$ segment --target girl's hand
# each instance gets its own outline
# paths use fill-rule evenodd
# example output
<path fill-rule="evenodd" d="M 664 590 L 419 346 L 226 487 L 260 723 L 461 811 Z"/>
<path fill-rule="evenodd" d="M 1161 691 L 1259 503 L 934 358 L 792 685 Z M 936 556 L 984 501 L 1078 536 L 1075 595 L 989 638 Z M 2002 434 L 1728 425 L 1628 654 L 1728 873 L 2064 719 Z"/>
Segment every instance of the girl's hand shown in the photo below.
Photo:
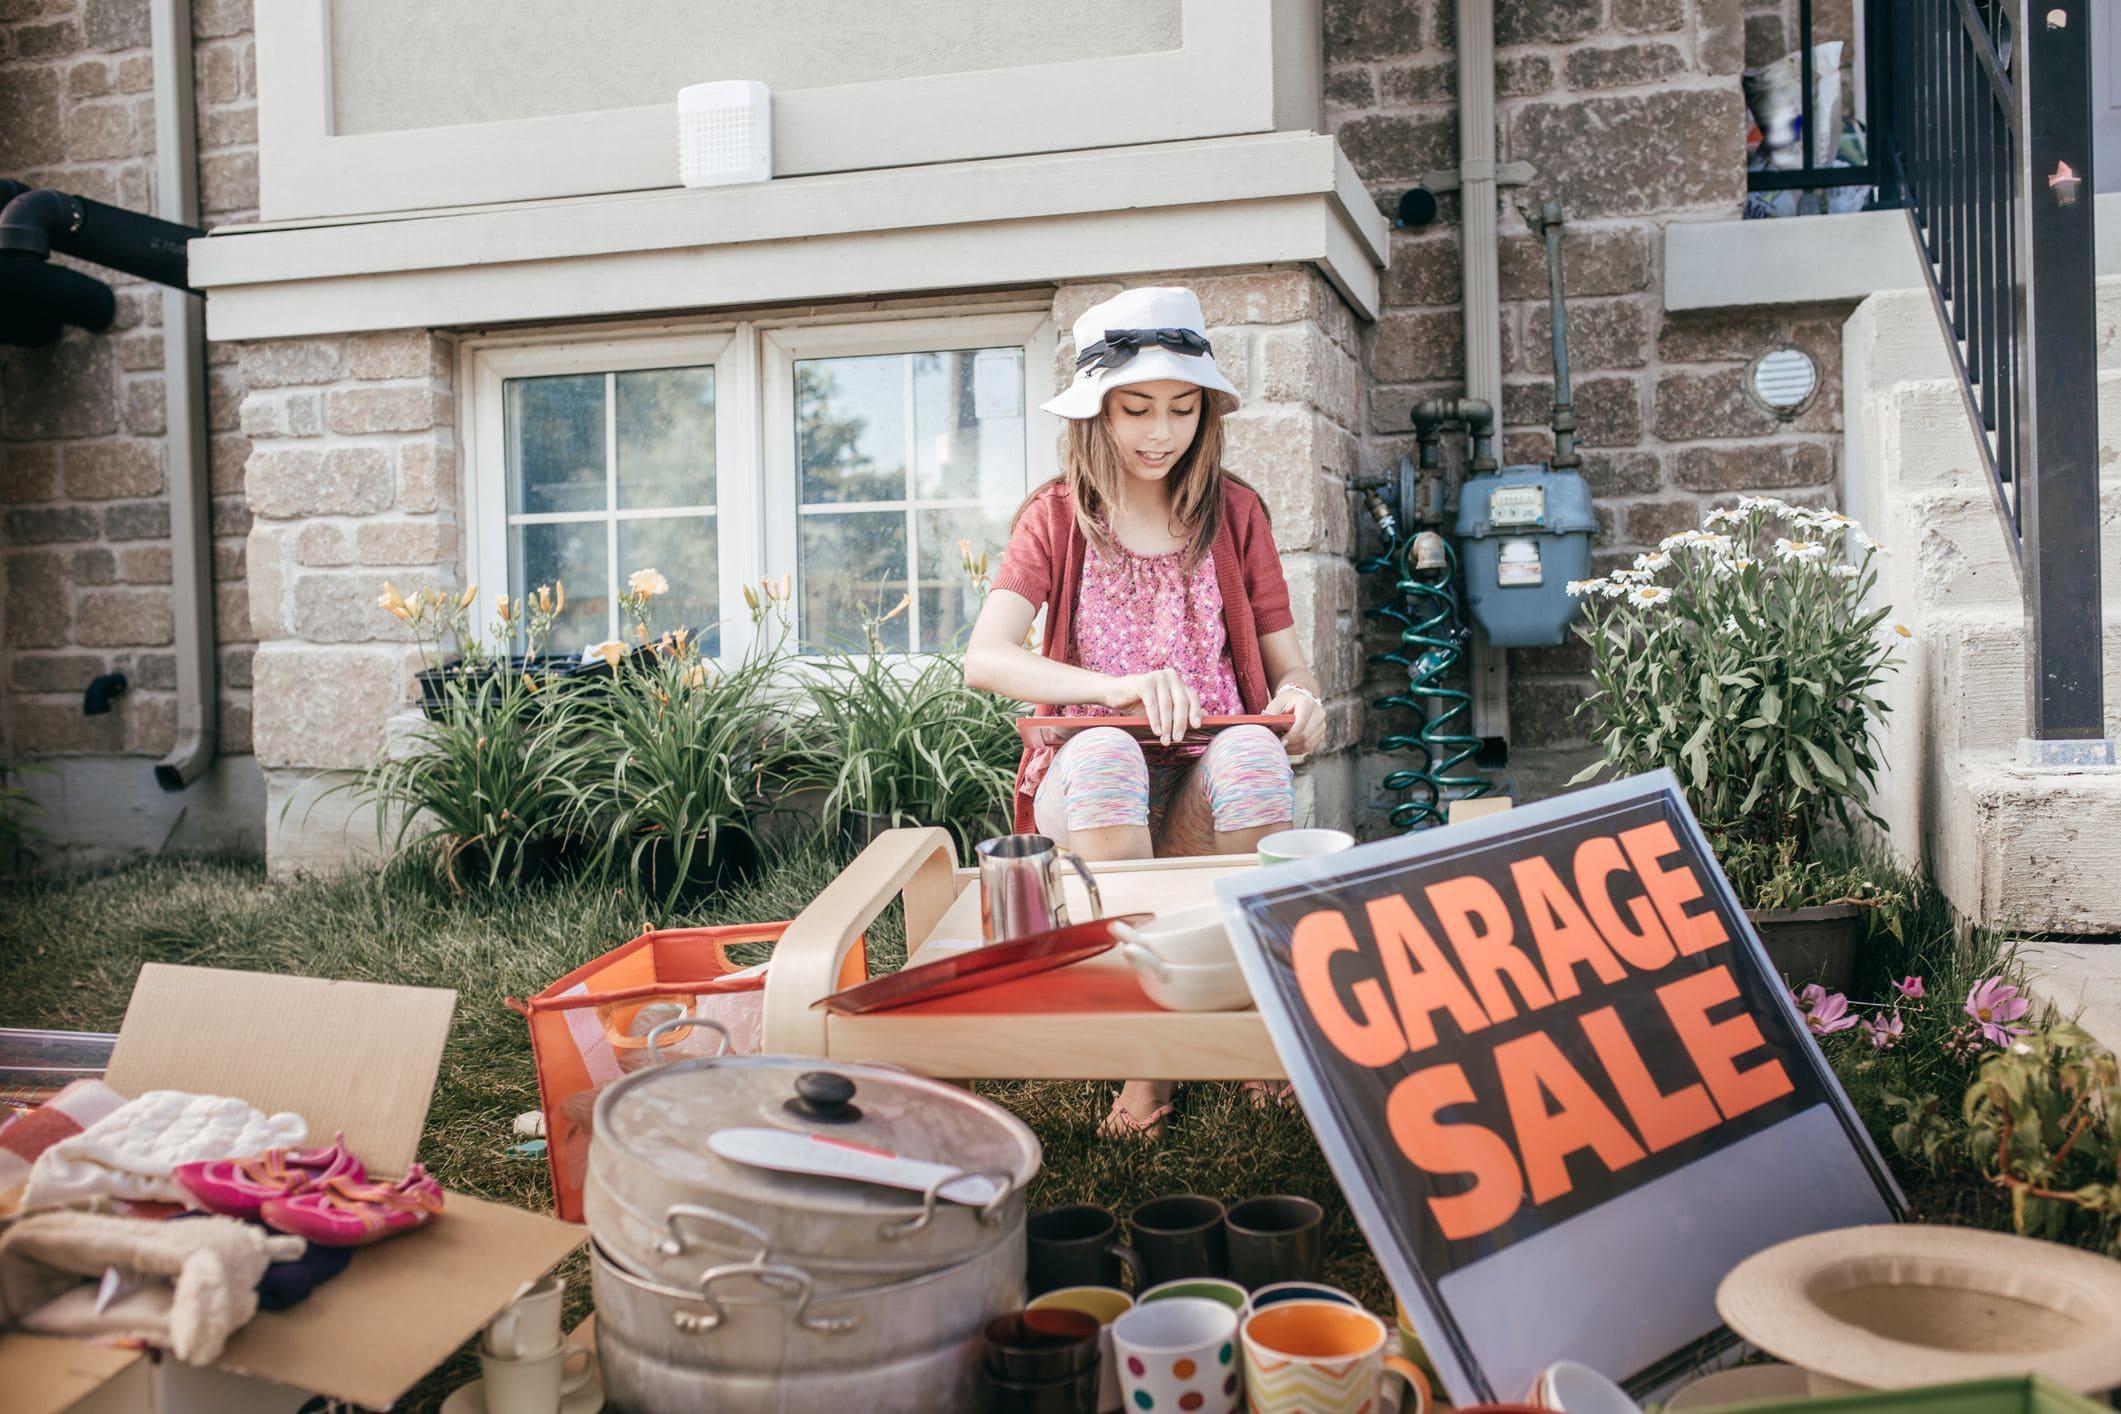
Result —
<path fill-rule="evenodd" d="M 1284 740 L 1285 751 L 1292 757 L 1308 754 L 1321 744 L 1326 730 L 1326 716 L 1323 708 L 1314 696 L 1298 687 L 1284 686 L 1266 706 L 1265 715 L 1295 714 L 1294 724 Z"/>
<path fill-rule="evenodd" d="M 1138 706 L 1161 743 L 1168 745 L 1181 740 L 1189 730 L 1199 727 L 1202 717 L 1198 698 L 1174 669 L 1165 668 L 1143 674 L 1112 679 L 1113 689 L 1107 705 L 1119 711 Z"/>

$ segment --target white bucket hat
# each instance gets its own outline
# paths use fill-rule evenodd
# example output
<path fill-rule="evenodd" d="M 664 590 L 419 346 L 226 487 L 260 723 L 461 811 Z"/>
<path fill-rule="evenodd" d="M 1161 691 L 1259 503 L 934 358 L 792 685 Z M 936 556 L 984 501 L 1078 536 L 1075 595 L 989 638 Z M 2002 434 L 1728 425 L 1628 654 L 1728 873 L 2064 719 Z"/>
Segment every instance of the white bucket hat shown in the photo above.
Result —
<path fill-rule="evenodd" d="M 1077 358 L 1075 377 L 1064 391 L 1041 407 L 1064 418 L 1085 419 L 1099 415 L 1105 395 L 1114 387 L 1164 380 L 1187 381 L 1222 395 L 1222 411 L 1227 414 L 1238 407 L 1241 395 L 1217 367 L 1204 331 L 1204 317 L 1198 297 L 1186 287 L 1144 287 L 1124 292 L 1085 311 L 1072 325 Z"/>

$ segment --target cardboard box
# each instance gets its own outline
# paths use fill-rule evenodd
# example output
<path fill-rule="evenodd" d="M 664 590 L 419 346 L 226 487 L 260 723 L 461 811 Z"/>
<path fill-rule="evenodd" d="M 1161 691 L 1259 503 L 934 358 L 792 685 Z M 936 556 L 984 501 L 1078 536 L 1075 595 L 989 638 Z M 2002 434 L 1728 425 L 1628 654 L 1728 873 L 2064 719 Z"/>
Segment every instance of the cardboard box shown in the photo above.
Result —
<path fill-rule="evenodd" d="M 14 1414 L 199 1409 L 221 1414 L 297 1408 L 313 1394 L 385 1410 L 496 1315 L 524 1284 L 543 1275 L 585 1240 L 583 1229 L 545 1216 L 451 1192 L 442 1215 L 424 1227 L 359 1250 L 348 1270 L 291 1311 L 260 1313 L 231 1340 L 217 1366 L 201 1370 L 134 1352 L 13 1333 L 0 1336 L 0 1389 Z M 111 1060 L 106 1082 L 127 1097 L 158 1088 L 238 1096 L 268 1112 L 287 1110 L 304 1115 L 313 1143 L 341 1132 L 377 1178 L 401 1177 L 416 1155 L 455 1002 L 453 991 L 150 964 L 141 969 Z"/>

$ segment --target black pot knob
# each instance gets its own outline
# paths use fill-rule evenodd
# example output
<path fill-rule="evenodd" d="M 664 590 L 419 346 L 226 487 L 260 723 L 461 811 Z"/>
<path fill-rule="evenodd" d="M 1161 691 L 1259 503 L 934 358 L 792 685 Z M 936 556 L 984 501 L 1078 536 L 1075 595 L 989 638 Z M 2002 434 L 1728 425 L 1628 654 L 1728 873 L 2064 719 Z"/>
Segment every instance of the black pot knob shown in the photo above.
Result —
<path fill-rule="evenodd" d="M 796 1096 L 786 1102 L 785 1108 L 803 1118 L 827 1124 L 851 1123 L 861 1118 L 861 1110 L 852 1103 L 856 1090 L 855 1082 L 842 1074 L 826 1071 L 813 1071 L 800 1074 L 795 1082 Z"/>

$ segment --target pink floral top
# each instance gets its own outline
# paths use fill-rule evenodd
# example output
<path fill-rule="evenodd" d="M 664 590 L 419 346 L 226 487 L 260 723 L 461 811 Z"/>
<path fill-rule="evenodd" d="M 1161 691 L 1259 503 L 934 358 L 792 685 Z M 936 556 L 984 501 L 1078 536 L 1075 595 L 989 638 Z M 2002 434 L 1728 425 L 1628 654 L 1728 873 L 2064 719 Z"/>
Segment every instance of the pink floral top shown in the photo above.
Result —
<path fill-rule="evenodd" d="M 1237 715 L 1245 710 L 1228 648 L 1222 593 L 1212 556 L 1204 555 L 1189 572 L 1184 566 L 1184 548 L 1159 555 L 1141 555 L 1116 542 L 1108 558 L 1093 545 L 1086 551 L 1072 627 L 1074 641 L 1069 655 L 1078 666 L 1113 676 L 1129 676 L 1168 667 L 1174 669 L 1199 698 L 1202 715 Z M 1139 708 L 1116 710 L 1097 704 L 1068 704 L 1058 709 L 1062 716 L 1139 715 Z M 1051 758 L 1051 748 L 1034 752 L 1024 774 L 1024 790 L 1034 792 Z"/>

